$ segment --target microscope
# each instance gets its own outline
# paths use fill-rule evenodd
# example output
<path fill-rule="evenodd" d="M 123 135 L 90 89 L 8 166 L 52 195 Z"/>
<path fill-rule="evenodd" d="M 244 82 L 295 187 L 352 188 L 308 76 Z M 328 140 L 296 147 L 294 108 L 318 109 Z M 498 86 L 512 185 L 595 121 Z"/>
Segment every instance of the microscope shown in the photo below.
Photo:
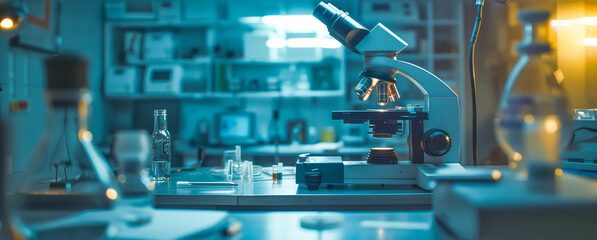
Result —
<path fill-rule="evenodd" d="M 360 75 L 361 80 L 354 91 L 361 101 L 366 101 L 375 89 L 377 104 L 386 108 L 382 109 L 339 111 L 332 111 L 332 120 L 341 120 L 346 124 L 362 124 L 368 122 L 373 138 L 391 138 L 404 126 L 408 129 L 409 161 L 398 161 L 394 148 L 372 148 L 366 161 L 344 161 L 338 156 L 299 156 L 296 167 L 296 183 L 306 185 L 310 190 L 318 189 L 320 185 L 353 184 L 383 184 L 416 185 L 427 190 L 435 188 L 435 179 L 439 175 L 465 171 L 459 163 L 460 148 L 459 123 L 459 107 L 458 96 L 446 83 L 430 72 L 418 66 L 408 62 L 397 60 L 397 54 L 407 46 L 406 42 L 380 23 L 370 30 L 361 25 L 341 10 L 331 4 L 320 2 L 312 14 L 327 26 L 330 35 L 352 51 L 364 56 L 364 70 Z M 424 95 L 424 106 L 415 106 L 387 108 L 387 103 L 396 102 L 400 98 L 396 85 L 395 74 L 400 74 L 413 83 Z"/>

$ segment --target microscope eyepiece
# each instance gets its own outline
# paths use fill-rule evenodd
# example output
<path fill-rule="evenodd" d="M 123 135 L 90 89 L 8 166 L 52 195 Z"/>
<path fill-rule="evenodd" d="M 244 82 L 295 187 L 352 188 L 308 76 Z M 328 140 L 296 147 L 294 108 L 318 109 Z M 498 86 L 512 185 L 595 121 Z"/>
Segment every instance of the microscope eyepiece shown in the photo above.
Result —
<path fill-rule="evenodd" d="M 346 47 L 356 53 L 360 53 L 356 50 L 356 46 L 370 31 L 350 17 L 348 14 L 328 3 L 320 2 L 314 10 L 313 15 L 315 17 L 327 26 L 330 35 L 340 42 Z"/>

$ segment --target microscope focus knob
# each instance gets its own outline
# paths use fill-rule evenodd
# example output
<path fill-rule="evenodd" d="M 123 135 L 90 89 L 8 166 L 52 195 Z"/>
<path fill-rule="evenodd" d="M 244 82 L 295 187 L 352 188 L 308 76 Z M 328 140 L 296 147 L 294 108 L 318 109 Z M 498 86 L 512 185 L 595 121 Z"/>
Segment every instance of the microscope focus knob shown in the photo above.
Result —
<path fill-rule="evenodd" d="M 451 144 L 451 139 L 449 135 L 445 131 L 437 129 L 432 129 L 427 131 L 424 135 L 423 142 L 423 148 L 426 153 L 432 156 L 441 156 L 445 154 L 450 150 Z"/>

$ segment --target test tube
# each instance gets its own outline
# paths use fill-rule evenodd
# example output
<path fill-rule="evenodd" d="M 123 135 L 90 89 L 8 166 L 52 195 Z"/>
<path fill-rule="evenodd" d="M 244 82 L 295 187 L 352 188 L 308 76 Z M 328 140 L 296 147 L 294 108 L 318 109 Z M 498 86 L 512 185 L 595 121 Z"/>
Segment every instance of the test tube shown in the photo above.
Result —
<path fill-rule="evenodd" d="M 388 84 L 384 81 L 382 81 L 377 84 L 377 104 L 383 106 L 387 104 L 388 102 Z"/>
<path fill-rule="evenodd" d="M 253 162 L 251 161 L 247 161 L 247 181 L 252 182 L 253 180 Z"/>
<path fill-rule="evenodd" d="M 236 153 L 236 158 L 235 160 L 240 162 L 241 160 L 241 147 L 240 145 L 236 145 L 235 147 Z"/>
<path fill-rule="evenodd" d="M 283 163 L 281 162 L 279 163 L 278 164 L 278 180 L 280 180 L 280 182 L 283 178 Z"/>
<path fill-rule="evenodd" d="M 236 145 L 235 148 L 235 156 L 234 161 L 233 174 L 242 176 L 242 168 L 241 151 L 241 147 L 240 145 Z"/>
<path fill-rule="evenodd" d="M 227 181 L 232 181 L 233 173 L 234 161 L 232 160 L 228 160 L 226 164 L 225 169 L 226 177 Z"/>
<path fill-rule="evenodd" d="M 272 168 L 273 183 L 276 184 L 278 183 L 278 165 L 273 165 Z"/>

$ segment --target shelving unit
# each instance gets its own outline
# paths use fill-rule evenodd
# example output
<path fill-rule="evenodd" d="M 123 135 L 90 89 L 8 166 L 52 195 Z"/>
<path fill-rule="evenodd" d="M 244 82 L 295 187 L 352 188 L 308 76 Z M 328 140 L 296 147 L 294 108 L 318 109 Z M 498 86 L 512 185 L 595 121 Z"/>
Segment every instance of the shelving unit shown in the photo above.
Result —
<path fill-rule="evenodd" d="M 181 20 L 171 21 L 160 21 L 158 17 L 152 20 L 106 20 L 104 26 L 104 81 L 113 67 L 137 68 L 137 91 L 133 93 L 116 93 L 104 92 L 104 96 L 110 100 L 154 100 L 168 99 L 181 100 L 190 99 L 242 97 L 255 98 L 290 97 L 341 97 L 345 91 L 345 66 L 343 62 L 343 49 L 339 48 L 332 51 L 318 49 L 314 51 L 324 52 L 319 57 L 303 58 L 294 58 L 290 49 L 286 55 L 276 58 L 267 58 L 257 59 L 244 57 L 243 42 L 244 35 L 254 32 L 273 32 L 280 31 L 280 26 L 262 24 L 258 16 L 248 17 L 252 22 L 241 16 L 232 16 L 232 10 L 227 10 L 231 13 L 217 13 L 212 19 L 188 20 L 181 16 Z M 125 36 L 126 32 L 138 32 L 142 34 L 154 32 L 172 32 L 176 40 L 174 58 L 166 60 L 146 60 L 141 57 L 132 60 L 125 57 Z M 183 68 L 184 75 L 180 92 L 166 93 L 144 93 L 142 87 L 148 67 L 157 65 L 177 65 Z M 288 78 L 295 82 L 299 75 L 283 76 L 279 72 L 292 72 L 301 71 L 306 74 L 310 81 L 319 81 L 315 76 L 315 72 L 327 57 L 337 60 L 323 64 L 332 70 L 325 70 L 332 83 L 327 85 L 334 86 L 329 89 L 317 88 L 318 82 L 306 84 L 312 88 L 300 88 L 296 90 L 282 89 L 282 78 Z M 280 78 L 276 86 L 267 85 L 268 78 Z M 240 4 L 233 0 L 227 0 L 222 2 L 236 6 Z M 277 14 L 283 14 L 282 5 Z M 192 55 L 192 51 L 199 52 Z M 250 80 L 251 86 L 247 85 Z"/>

